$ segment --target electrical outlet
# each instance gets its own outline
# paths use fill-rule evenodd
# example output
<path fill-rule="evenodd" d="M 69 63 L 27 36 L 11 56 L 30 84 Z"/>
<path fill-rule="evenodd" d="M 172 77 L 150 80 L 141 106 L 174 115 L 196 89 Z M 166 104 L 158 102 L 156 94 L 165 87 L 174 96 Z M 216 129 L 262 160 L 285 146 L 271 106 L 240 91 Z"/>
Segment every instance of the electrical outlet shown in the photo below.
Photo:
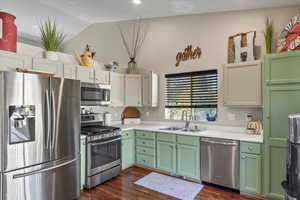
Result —
<path fill-rule="evenodd" d="M 235 114 L 231 113 L 228 113 L 227 116 L 228 120 L 232 121 L 236 120 L 236 118 Z"/>
<path fill-rule="evenodd" d="M 151 113 L 147 111 L 146 114 L 146 116 L 149 116 L 150 114 Z"/>
<path fill-rule="evenodd" d="M 251 121 L 253 117 L 252 113 L 248 113 L 246 114 L 245 115 L 245 119 L 247 122 Z"/>

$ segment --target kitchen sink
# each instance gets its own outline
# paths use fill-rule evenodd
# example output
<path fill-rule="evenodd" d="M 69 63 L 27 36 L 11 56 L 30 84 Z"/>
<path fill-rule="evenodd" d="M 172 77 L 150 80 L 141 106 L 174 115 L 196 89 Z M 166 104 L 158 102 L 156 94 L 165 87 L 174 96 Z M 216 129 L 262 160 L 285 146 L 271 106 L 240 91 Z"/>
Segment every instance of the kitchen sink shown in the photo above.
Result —
<path fill-rule="evenodd" d="M 163 128 L 159 129 L 162 130 L 177 131 L 190 132 L 194 132 L 193 133 L 204 131 L 202 129 L 196 128 L 188 128 L 188 129 L 180 127 L 165 127 L 167 128 Z"/>
<path fill-rule="evenodd" d="M 188 129 L 185 128 L 181 129 L 181 131 L 186 132 L 191 132 L 195 133 L 203 131 L 204 130 L 198 129 L 194 129 L 190 128 Z"/>
<path fill-rule="evenodd" d="M 182 128 L 178 127 L 165 127 L 167 128 L 162 128 L 159 130 L 168 130 L 173 131 L 182 130 Z"/>

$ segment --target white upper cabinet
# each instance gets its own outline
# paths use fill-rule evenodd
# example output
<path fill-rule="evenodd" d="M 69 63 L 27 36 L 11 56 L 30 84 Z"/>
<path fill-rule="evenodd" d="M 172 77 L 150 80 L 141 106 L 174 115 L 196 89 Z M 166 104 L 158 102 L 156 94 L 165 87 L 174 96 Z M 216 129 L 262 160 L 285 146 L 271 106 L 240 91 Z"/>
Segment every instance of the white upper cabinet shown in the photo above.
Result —
<path fill-rule="evenodd" d="M 260 107 L 262 104 L 262 98 L 261 75 L 261 61 L 254 61 L 252 62 L 248 62 L 236 64 L 228 64 L 224 65 L 224 74 L 223 78 L 224 86 L 224 105 L 229 106 L 257 107 Z"/>
<path fill-rule="evenodd" d="M 15 53 L 4 51 L 0 51 L 0 71 L 16 71 L 16 68 L 22 68 L 31 69 L 32 67 L 32 58 L 28 56 L 25 56 L 19 55 Z"/>
<path fill-rule="evenodd" d="M 142 98 L 142 102 L 143 106 L 153 107 L 157 107 L 158 105 L 158 75 L 152 72 L 145 74 L 142 77 L 142 89 L 143 93 Z"/>
<path fill-rule="evenodd" d="M 109 84 L 110 80 L 109 82 L 109 76 L 110 76 L 108 71 L 99 70 L 95 70 L 95 83 L 105 84 Z"/>
<path fill-rule="evenodd" d="M 81 81 L 83 82 L 90 83 L 94 83 L 95 80 L 94 75 L 94 68 L 90 67 L 77 66 L 76 77 L 76 79 Z"/>
<path fill-rule="evenodd" d="M 137 107 L 142 106 L 142 76 L 140 75 L 127 75 L 129 74 L 125 75 L 125 105 L 128 106 L 133 106 Z"/>
<path fill-rule="evenodd" d="M 73 64 L 64 64 L 63 69 L 63 77 L 69 79 L 76 79 L 76 70 L 77 66 Z"/>
<path fill-rule="evenodd" d="M 125 97 L 124 85 L 125 81 L 125 75 L 123 74 L 112 72 L 110 72 L 110 76 L 111 92 L 111 106 L 114 107 L 120 107 L 125 106 L 125 101 L 124 103 Z"/>
<path fill-rule="evenodd" d="M 63 64 L 61 62 L 53 61 L 41 58 L 33 58 L 33 65 L 32 69 L 38 71 L 51 73 L 55 74 L 55 76 L 59 77 L 63 77 Z"/>

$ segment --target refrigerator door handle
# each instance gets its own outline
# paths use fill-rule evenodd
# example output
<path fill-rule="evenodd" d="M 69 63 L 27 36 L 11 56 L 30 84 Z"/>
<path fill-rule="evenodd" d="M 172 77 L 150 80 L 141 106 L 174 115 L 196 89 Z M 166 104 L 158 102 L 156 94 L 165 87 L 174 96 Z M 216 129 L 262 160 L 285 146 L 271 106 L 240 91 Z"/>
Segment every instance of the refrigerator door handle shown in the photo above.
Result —
<path fill-rule="evenodd" d="M 45 121 L 47 122 L 46 131 L 46 148 L 48 149 L 50 148 L 50 144 L 51 128 L 51 123 L 52 119 L 51 121 L 50 108 L 50 103 L 49 94 L 49 90 L 47 90 L 45 91 L 46 95 L 46 106 L 47 110 L 46 113 L 46 117 Z"/>
<path fill-rule="evenodd" d="M 46 172 L 48 171 L 52 171 L 58 168 L 60 168 L 70 164 L 78 160 L 77 159 L 76 157 L 75 159 L 73 159 L 69 161 L 56 165 L 51 167 L 38 170 L 33 171 L 31 172 L 20 174 L 13 175 L 13 179 L 22 178 L 33 175 Z"/>
<path fill-rule="evenodd" d="M 52 134 L 51 149 L 54 150 L 54 148 L 56 137 L 56 131 L 57 133 L 56 126 L 56 122 L 57 124 L 56 117 L 56 108 L 55 97 L 53 89 L 51 92 L 51 102 L 52 110 L 51 108 L 52 116 Z"/>

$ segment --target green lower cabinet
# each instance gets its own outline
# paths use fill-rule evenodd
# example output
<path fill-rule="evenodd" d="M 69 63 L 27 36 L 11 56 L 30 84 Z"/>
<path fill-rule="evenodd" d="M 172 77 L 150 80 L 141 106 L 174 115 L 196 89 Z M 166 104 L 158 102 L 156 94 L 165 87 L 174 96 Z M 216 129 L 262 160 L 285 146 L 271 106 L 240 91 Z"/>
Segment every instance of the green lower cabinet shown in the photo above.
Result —
<path fill-rule="evenodd" d="M 142 165 L 146 167 L 152 168 L 156 168 L 156 159 L 154 155 L 138 154 L 136 156 L 136 163 L 140 165 Z"/>
<path fill-rule="evenodd" d="M 261 188 L 262 188 L 261 184 L 262 178 L 261 173 L 262 169 L 261 156 L 259 155 L 250 154 L 246 153 L 241 153 L 240 156 L 240 192 L 255 195 L 261 195 Z"/>
<path fill-rule="evenodd" d="M 126 139 L 122 139 L 122 169 L 125 169 L 135 164 L 135 143 L 134 134 L 132 131 L 132 137 L 123 137 Z"/>
<path fill-rule="evenodd" d="M 157 141 L 157 168 L 164 171 L 176 173 L 176 144 L 167 142 Z"/>
<path fill-rule="evenodd" d="M 178 175 L 186 177 L 195 179 L 200 180 L 200 150 L 199 146 L 193 146 L 189 145 L 177 144 L 177 173 Z"/>

